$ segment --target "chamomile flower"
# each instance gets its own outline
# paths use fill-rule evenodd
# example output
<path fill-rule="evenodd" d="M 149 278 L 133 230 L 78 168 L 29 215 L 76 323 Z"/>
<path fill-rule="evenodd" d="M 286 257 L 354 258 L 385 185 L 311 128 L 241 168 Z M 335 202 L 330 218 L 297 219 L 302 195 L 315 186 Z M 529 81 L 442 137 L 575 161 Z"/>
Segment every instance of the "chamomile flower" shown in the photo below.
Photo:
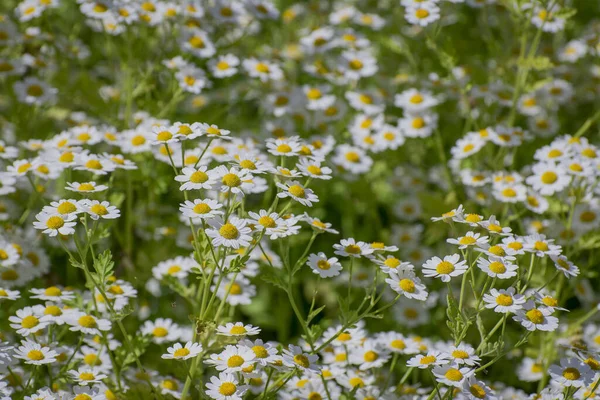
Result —
<path fill-rule="evenodd" d="M 183 346 L 179 343 L 175 343 L 172 347 L 167 348 L 167 353 L 162 355 L 161 358 L 165 359 L 186 360 L 191 358 L 196 357 L 203 351 L 202 345 L 198 343 L 188 342 Z"/>
<path fill-rule="evenodd" d="M 523 309 L 517 311 L 516 315 L 513 316 L 513 320 L 519 323 L 529 331 L 533 331 L 537 330 L 544 331 L 553 331 L 558 328 L 558 318 L 551 316 L 553 310 L 543 307 L 537 307 L 534 302 L 530 300 L 523 305 Z"/>
<path fill-rule="evenodd" d="M 434 257 L 428 260 L 423 266 L 423 276 L 440 278 L 442 282 L 450 282 L 451 278 L 454 277 L 459 276 L 465 273 L 469 267 L 465 260 L 460 261 L 460 257 L 457 253 L 449 256 L 445 256 L 443 260 L 438 257 Z"/>
<path fill-rule="evenodd" d="M 241 371 L 249 367 L 254 363 L 255 355 L 253 351 L 249 348 L 241 345 L 235 346 L 231 345 L 227 345 L 221 353 L 217 354 L 211 354 L 210 359 L 206 360 L 206 363 L 214 366 L 217 371 L 226 371 L 231 373 Z"/>
<path fill-rule="evenodd" d="M 515 288 L 511 287 L 507 289 L 499 289 L 492 288 L 489 293 L 484 294 L 484 298 L 483 298 L 486 308 L 491 309 L 498 313 L 516 313 L 517 311 L 522 309 L 526 301 L 525 297 L 523 295 L 517 294 Z"/>
<path fill-rule="evenodd" d="M 226 325 L 217 327 L 217 334 L 220 335 L 237 337 L 250 336 L 256 335 L 260 333 L 261 329 L 253 326 L 249 324 L 244 325 L 242 322 L 237 322 L 235 323 L 227 323 Z"/>
<path fill-rule="evenodd" d="M 308 223 L 313 229 L 319 232 L 326 232 L 334 234 L 338 234 L 340 233 L 336 230 L 331 228 L 332 224 L 331 223 L 323 222 L 319 219 L 317 218 L 311 217 L 306 213 L 305 212 L 301 219 Z"/>
<path fill-rule="evenodd" d="M 118 210 L 116 206 L 112 206 L 108 201 L 88 200 L 84 200 L 81 202 L 83 210 L 94 220 L 105 219 L 115 219 L 120 217 L 120 210 Z"/>
<path fill-rule="evenodd" d="M 466 399 L 471 400 L 479 400 L 483 399 L 490 400 L 496 400 L 493 390 L 482 381 L 477 380 L 474 374 L 468 377 L 464 380 L 461 388 L 462 390 L 462 394 Z"/>
<path fill-rule="evenodd" d="M 363 256 L 367 256 L 373 253 L 374 249 L 368 244 L 364 242 L 360 241 L 356 241 L 352 238 L 347 239 L 342 239 L 339 244 L 334 244 L 335 254 L 345 257 L 350 257 L 359 258 Z"/>
<path fill-rule="evenodd" d="M 81 367 L 77 370 L 71 370 L 67 372 L 75 382 L 82 386 L 96 384 L 94 383 L 99 383 L 108 376 L 101 372 L 99 368 L 93 367 Z"/>
<path fill-rule="evenodd" d="M 30 292 L 34 295 L 30 297 L 47 301 L 59 302 L 60 303 L 66 301 L 73 300 L 75 297 L 74 292 L 70 290 L 65 290 L 60 288 L 56 286 L 50 286 L 44 289 L 30 289 Z"/>
<path fill-rule="evenodd" d="M 298 162 L 297 166 L 300 171 L 306 176 L 311 178 L 325 180 L 330 180 L 332 171 L 331 168 L 322 165 L 320 161 L 303 158 Z"/>
<path fill-rule="evenodd" d="M 83 212 L 82 204 L 78 201 L 73 199 L 62 199 L 60 200 L 51 202 L 49 206 L 45 206 L 42 211 L 46 212 L 49 214 L 59 214 L 63 216 L 74 214 L 79 214 Z"/>
<path fill-rule="evenodd" d="M 26 340 L 27 341 L 22 341 L 22 345 L 15 349 L 15 358 L 23 359 L 26 364 L 37 365 L 50 364 L 56 362 L 57 353 L 49 348 L 42 345 L 38 343 L 32 341 Z"/>
<path fill-rule="evenodd" d="M 449 386 L 457 387 L 461 387 L 464 381 L 471 376 L 474 375 L 474 370 L 468 367 L 461 367 L 458 365 L 446 365 L 440 366 L 434 368 L 432 372 L 438 382 L 445 384 Z"/>
<path fill-rule="evenodd" d="M 270 153 L 276 156 L 291 157 L 296 156 L 300 153 L 301 147 L 302 147 L 298 137 L 294 136 L 293 137 L 276 139 L 267 139 L 266 143 L 269 153 Z"/>
<path fill-rule="evenodd" d="M 586 364 L 574 358 L 564 358 L 560 360 L 560 365 L 551 365 L 548 371 L 552 381 L 557 384 L 564 387 L 573 387 L 580 388 L 589 384 L 593 378 L 594 374 L 590 367 Z"/>
<path fill-rule="evenodd" d="M 98 184 L 93 181 L 85 182 L 81 183 L 77 182 L 68 182 L 67 185 L 66 190 L 82 193 L 95 193 L 107 190 L 109 186 Z"/>
<path fill-rule="evenodd" d="M 299 182 L 294 180 L 283 183 L 276 182 L 277 188 L 283 189 L 276 195 L 280 198 L 286 198 L 288 197 L 298 202 L 303 205 L 308 207 L 312 207 L 313 203 L 319 202 L 319 198 L 315 195 L 313 190 L 306 187 Z"/>
<path fill-rule="evenodd" d="M 529 252 L 533 253 L 539 257 L 543 257 L 546 255 L 553 256 L 559 256 L 562 250 L 561 246 L 553 244 L 555 239 L 547 239 L 545 235 L 541 234 L 534 234 L 529 236 L 524 237 L 524 249 Z"/>
<path fill-rule="evenodd" d="M 327 278 L 337 276 L 339 275 L 342 269 L 341 263 L 339 263 L 337 258 L 333 257 L 329 258 L 322 252 L 316 254 L 310 254 L 306 264 L 310 267 L 313 273 L 318 274 L 322 278 Z"/>
<path fill-rule="evenodd" d="M 170 318 L 158 318 L 154 321 L 146 321 L 140 330 L 143 335 L 149 335 L 154 343 L 159 344 L 176 341 L 180 339 L 181 335 L 181 330 L 178 324 L 174 323 Z"/>
<path fill-rule="evenodd" d="M 536 191 L 543 195 L 552 195 L 563 190 L 570 182 L 571 178 L 565 173 L 563 169 L 556 166 L 550 163 L 538 163 L 532 166 L 532 175 L 526 178 L 526 183 L 530 185 Z"/>
<path fill-rule="evenodd" d="M 447 239 L 447 243 L 458 245 L 458 249 L 465 249 L 472 246 L 479 247 L 484 247 L 488 243 L 489 239 L 487 236 L 482 236 L 478 233 L 472 231 L 468 231 L 465 235 L 460 237 L 456 239 L 452 238 Z"/>
<path fill-rule="evenodd" d="M 306 353 L 304 353 L 301 347 L 290 344 L 288 348 L 283 350 L 283 357 L 282 361 L 284 365 L 293 368 L 297 368 L 305 372 L 318 372 L 320 368 L 316 363 L 319 356 Z"/>
<path fill-rule="evenodd" d="M 281 68 L 277 64 L 264 60 L 258 60 L 254 58 L 250 58 L 242 61 L 242 66 L 246 71 L 250 77 L 259 78 L 263 82 L 273 81 L 277 81 L 282 80 L 284 76 Z"/>
<path fill-rule="evenodd" d="M 518 266 L 503 258 L 490 256 L 489 259 L 480 256 L 477 260 L 477 266 L 490 277 L 494 278 L 503 279 L 508 279 L 517 275 Z"/>
<path fill-rule="evenodd" d="M 212 170 L 214 176 L 217 181 L 217 185 L 219 185 L 221 192 L 228 192 L 235 194 L 244 195 L 244 193 L 249 191 L 253 188 L 254 184 L 252 181 L 253 177 L 250 173 L 238 170 L 236 167 L 227 168 L 223 164 Z"/>
<path fill-rule="evenodd" d="M 51 237 L 57 236 L 59 234 L 64 236 L 74 234 L 75 232 L 74 226 L 76 225 L 76 215 L 72 214 L 67 215 L 55 214 L 50 214 L 43 212 L 36 215 L 36 220 L 33 224 L 34 228 L 41 230 L 44 233 Z"/>
<path fill-rule="evenodd" d="M 373 340 L 366 340 L 362 345 L 351 350 L 349 360 L 353 365 L 358 365 L 360 370 L 367 370 L 380 367 L 388 361 L 390 357 L 390 352 L 377 341 Z"/>
<path fill-rule="evenodd" d="M 215 219 L 209 222 L 212 228 L 210 229 L 206 229 L 206 233 L 212 240 L 212 244 L 215 246 L 221 246 L 237 249 L 241 247 L 247 247 L 252 239 L 251 235 L 251 229 L 247 225 L 246 221 L 237 217 L 233 216 L 226 221 L 221 219 Z"/>
<path fill-rule="evenodd" d="M 572 262 L 568 260 L 566 256 L 562 255 L 551 255 L 550 257 L 554 263 L 555 267 L 564 274 L 566 278 L 573 277 L 579 275 L 579 268 Z"/>
<path fill-rule="evenodd" d="M 206 382 L 206 393 L 211 399 L 218 400 L 242 400 L 242 398 L 248 389 L 248 385 L 241 385 L 235 375 L 229 372 L 221 372 L 218 377 L 213 375 L 210 379 L 210 382 Z"/>
<path fill-rule="evenodd" d="M 407 362 L 407 366 L 413 368 L 426 369 L 432 367 L 436 367 L 444 365 L 450 362 L 446 354 L 445 354 L 440 351 L 430 351 L 425 354 L 419 354 L 411 358 Z"/>
<path fill-rule="evenodd" d="M 93 335 L 98 334 L 102 331 L 106 331 L 110 330 L 112 325 L 110 320 L 98 318 L 90 314 L 75 310 L 73 310 L 64 316 L 65 322 L 70 326 L 70 330 L 76 332 L 80 332 Z"/>
<path fill-rule="evenodd" d="M 422 2 L 405 8 L 405 18 L 410 24 L 417 25 L 424 27 L 436 21 L 440 18 L 440 9 L 435 3 L 431 2 Z"/>
<path fill-rule="evenodd" d="M 460 345 L 450 347 L 448 351 L 449 357 L 453 363 L 460 365 L 465 364 L 463 365 L 472 366 L 478 365 L 481 359 L 475 353 L 475 349 L 471 346 L 464 343 L 458 344 Z"/>
<path fill-rule="evenodd" d="M 180 205 L 179 211 L 187 218 L 191 218 L 194 223 L 198 223 L 204 220 L 214 219 L 214 218 L 223 214 L 222 207 L 224 206 L 215 200 L 205 199 L 207 200 L 200 199 L 196 199 L 193 201 L 186 201 Z"/>
<path fill-rule="evenodd" d="M 0 301 L 3 300 L 12 300 L 12 301 L 16 300 L 21 297 L 19 291 L 17 290 L 10 290 L 6 288 L 0 287 Z"/>
<path fill-rule="evenodd" d="M 424 301 L 427 298 L 428 294 L 425 287 L 421 282 L 419 278 L 415 276 L 414 272 L 411 270 L 401 270 L 399 271 L 390 271 L 388 275 L 390 277 L 385 280 L 395 292 L 404 296 L 407 298 Z"/>

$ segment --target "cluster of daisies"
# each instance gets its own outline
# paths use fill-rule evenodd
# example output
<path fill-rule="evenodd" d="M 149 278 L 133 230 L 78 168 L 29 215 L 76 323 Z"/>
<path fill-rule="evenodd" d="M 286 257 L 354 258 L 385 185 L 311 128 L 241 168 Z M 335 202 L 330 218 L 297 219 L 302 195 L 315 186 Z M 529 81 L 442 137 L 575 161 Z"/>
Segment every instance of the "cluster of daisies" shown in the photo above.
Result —
<path fill-rule="evenodd" d="M 600 398 L 600 331 L 596 265 L 600 222 L 600 152 L 595 135 L 600 84 L 600 30 L 596 22 L 579 25 L 577 2 L 472 0 L 316 1 L 229 0 L 185 1 L 139 0 L 7 0 L 7 14 L 0 14 L 0 336 L 0 400 L 241 399 L 372 400 L 492 399 L 593 400 Z"/>

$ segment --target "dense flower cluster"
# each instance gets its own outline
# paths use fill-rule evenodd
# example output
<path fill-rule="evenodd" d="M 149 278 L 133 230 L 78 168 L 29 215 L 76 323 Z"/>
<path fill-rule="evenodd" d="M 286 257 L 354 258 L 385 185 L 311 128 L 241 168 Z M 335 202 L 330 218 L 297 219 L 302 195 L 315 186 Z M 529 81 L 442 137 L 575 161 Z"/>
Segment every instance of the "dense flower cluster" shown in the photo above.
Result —
<path fill-rule="evenodd" d="M 591 400 L 600 398 L 600 330 L 597 263 L 600 252 L 600 150 L 598 146 L 600 25 L 600 6 L 566 1 L 435 0 L 351 1 L 189 0 L 6 0 L 0 7 L 0 313 L 0 400 L 249 399 L 315 400 L 494 399 Z"/>

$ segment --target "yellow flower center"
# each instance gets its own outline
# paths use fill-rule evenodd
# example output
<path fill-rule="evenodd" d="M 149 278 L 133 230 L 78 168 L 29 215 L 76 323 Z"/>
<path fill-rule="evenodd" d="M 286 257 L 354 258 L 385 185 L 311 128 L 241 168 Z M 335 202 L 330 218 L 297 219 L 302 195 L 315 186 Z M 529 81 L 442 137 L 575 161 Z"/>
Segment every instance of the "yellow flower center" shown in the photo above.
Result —
<path fill-rule="evenodd" d="M 505 251 L 504 250 L 501 246 L 496 245 L 489 247 L 488 251 L 493 254 L 500 257 L 505 255 Z"/>
<path fill-rule="evenodd" d="M 228 173 L 223 176 L 222 181 L 223 184 L 229 187 L 236 187 L 240 186 L 242 182 L 240 178 L 236 175 L 232 173 Z"/>
<path fill-rule="evenodd" d="M 146 143 L 146 139 L 144 136 L 140 135 L 135 135 L 131 140 L 131 144 L 134 146 L 140 146 Z"/>
<path fill-rule="evenodd" d="M 350 162 L 356 163 L 360 161 L 360 157 L 358 153 L 351 151 L 349 153 L 348 151 L 345 155 L 346 160 Z"/>
<path fill-rule="evenodd" d="M 26 91 L 29 96 L 38 97 L 42 96 L 44 93 L 44 91 L 42 87 L 38 85 L 32 85 L 28 87 Z"/>
<path fill-rule="evenodd" d="M 220 385 L 219 389 L 219 393 L 224 396 L 232 396 L 237 390 L 237 388 L 235 384 L 231 382 L 224 382 Z"/>
<path fill-rule="evenodd" d="M 474 384 L 469 387 L 469 392 L 475 397 L 479 399 L 484 399 L 486 395 L 486 393 L 484 389 L 481 385 L 477 384 Z"/>
<path fill-rule="evenodd" d="M 198 203 L 200 204 L 196 204 L 193 209 L 194 213 L 199 214 L 205 214 L 211 211 L 212 210 L 210 206 L 208 204 L 204 203 Z"/>
<path fill-rule="evenodd" d="M 505 294 L 501 294 L 497 296 L 496 301 L 497 304 L 503 306 L 510 306 L 513 304 L 513 300 L 512 296 Z"/>
<path fill-rule="evenodd" d="M 469 355 L 466 351 L 457 349 L 452 352 L 452 357 L 455 358 L 462 359 L 466 359 L 470 356 Z"/>
<path fill-rule="evenodd" d="M 588 210 L 581 213 L 579 218 L 581 222 L 589 223 L 595 221 L 596 219 L 596 214 L 593 212 Z"/>
<path fill-rule="evenodd" d="M 44 315 L 58 316 L 62 315 L 62 311 L 58 306 L 54 305 L 49 305 L 51 306 L 47 306 L 44 311 Z"/>
<path fill-rule="evenodd" d="M 68 214 L 77 211 L 77 207 L 72 203 L 67 201 L 62 203 L 57 207 L 57 211 L 61 214 Z"/>
<path fill-rule="evenodd" d="M 541 179 L 542 183 L 547 184 L 552 184 L 557 181 L 558 177 L 557 174 L 551 171 L 546 171 L 541 175 Z"/>
<path fill-rule="evenodd" d="M 104 215 L 108 214 L 108 211 L 105 206 L 104 206 L 100 204 L 95 204 L 91 206 L 90 209 L 92 212 L 93 213 L 99 215 Z"/>
<path fill-rule="evenodd" d="M 406 344 L 404 340 L 398 339 L 396 339 L 391 342 L 391 347 L 396 348 L 394 349 L 399 349 L 401 350 L 406 348 Z"/>
<path fill-rule="evenodd" d="M 27 358 L 31 360 L 38 361 L 42 360 L 45 358 L 43 353 L 39 350 L 32 350 L 27 353 Z"/>
<path fill-rule="evenodd" d="M 226 239 L 230 240 L 235 239 L 239 236 L 239 232 L 235 225 L 232 224 L 228 222 L 223 225 L 219 230 L 219 234 Z"/>
<path fill-rule="evenodd" d="M 439 274 L 448 274 L 452 273 L 455 269 L 454 265 L 451 263 L 447 261 L 441 261 L 436 267 L 436 272 Z"/>
<path fill-rule="evenodd" d="M 449 380 L 455 382 L 461 381 L 463 379 L 463 375 L 459 370 L 454 368 L 449 368 L 451 369 L 448 369 L 444 376 Z"/>
<path fill-rule="evenodd" d="M 305 368 L 308 368 L 310 365 L 310 363 L 307 357 L 308 356 L 306 356 L 302 354 L 296 354 L 293 359 L 296 364 L 301 366 Z"/>
<path fill-rule="evenodd" d="M 235 368 L 241 366 L 244 362 L 245 361 L 241 356 L 237 355 L 234 355 L 230 357 L 227 362 L 227 366 L 231 368 Z"/>
<path fill-rule="evenodd" d="M 175 357 L 179 358 L 184 357 L 190 354 L 190 350 L 187 348 L 183 347 L 183 348 L 178 349 L 173 353 L 174 357 Z"/>
<path fill-rule="evenodd" d="M 387 258 L 384 262 L 384 265 L 390 268 L 396 268 L 401 264 L 400 260 L 394 257 L 389 257 L 391 258 Z"/>
<path fill-rule="evenodd" d="M 288 188 L 288 192 L 294 196 L 300 198 L 304 198 L 305 196 L 305 191 L 303 187 L 299 185 L 293 185 Z"/>
<path fill-rule="evenodd" d="M 257 63 L 255 67 L 256 71 L 262 73 L 268 73 L 270 70 L 269 66 L 267 64 L 263 63 Z"/>
<path fill-rule="evenodd" d="M 348 66 L 353 70 L 358 70 L 362 69 L 364 65 L 363 62 L 357 59 L 352 59 L 354 60 L 349 61 Z"/>
<path fill-rule="evenodd" d="M 404 292 L 413 293 L 415 292 L 416 286 L 415 288 L 415 283 L 410 279 L 404 278 L 399 281 L 399 286 Z"/>
<path fill-rule="evenodd" d="M 95 379 L 95 375 L 93 373 L 89 372 L 84 372 L 79 375 L 79 379 L 83 381 L 90 381 Z"/>
<path fill-rule="evenodd" d="M 411 123 L 412 128 L 416 129 L 420 129 L 424 127 L 425 125 L 425 121 L 423 118 L 419 117 L 415 118 L 414 118 Z"/>
<path fill-rule="evenodd" d="M 462 237 L 459 241 L 459 244 L 464 245 L 471 245 L 475 243 L 476 241 L 476 239 L 474 237 L 470 236 L 464 236 L 466 237 Z"/>
<path fill-rule="evenodd" d="M 81 317 L 80 317 L 78 321 L 78 324 L 83 327 L 88 328 L 95 328 L 97 325 L 95 318 L 89 315 L 85 315 Z"/>
<path fill-rule="evenodd" d="M 90 183 L 83 183 L 78 186 L 77 190 L 82 191 L 92 191 L 96 188 Z"/>
<path fill-rule="evenodd" d="M 532 309 L 526 312 L 526 316 L 529 320 L 535 324 L 540 324 L 544 322 L 544 316 L 542 312 L 537 309 Z"/>
<path fill-rule="evenodd" d="M 502 274 L 506 272 L 506 268 L 504 264 L 503 263 L 498 261 L 494 261 L 489 264 L 489 270 L 496 274 Z"/>
<path fill-rule="evenodd" d="M 579 379 L 581 375 L 577 368 L 572 367 L 571 367 L 564 369 L 562 374 L 564 378 L 565 378 L 569 380 L 575 380 Z"/>
<path fill-rule="evenodd" d="M 65 223 L 63 219 L 64 218 L 62 218 L 58 216 L 52 216 L 47 220 L 46 224 L 49 229 L 57 230 L 63 227 Z"/>
<path fill-rule="evenodd" d="M 257 358 L 263 359 L 268 357 L 268 353 L 265 347 L 258 345 L 252 347 L 252 350 Z"/>
<path fill-rule="evenodd" d="M 372 351 L 367 351 L 364 355 L 363 357 L 365 362 L 372 362 L 376 361 L 379 357 L 379 356 L 376 352 Z"/>
<path fill-rule="evenodd" d="M 277 225 L 274 219 L 269 216 L 263 216 L 258 219 L 258 223 L 264 227 L 267 228 L 273 228 L 277 226 Z"/>
<path fill-rule="evenodd" d="M 549 248 L 547 243 L 542 241 L 536 241 L 534 245 L 534 248 L 539 251 L 548 251 Z"/>
<path fill-rule="evenodd" d="M 230 334 L 239 335 L 241 335 L 247 333 L 247 331 L 244 326 L 240 326 L 236 325 L 230 329 Z"/>
<path fill-rule="evenodd" d="M 311 100 L 315 100 L 320 98 L 322 97 L 322 93 L 319 89 L 315 88 L 312 88 L 308 90 L 306 94 L 307 98 Z"/>
<path fill-rule="evenodd" d="M 19 173 L 23 173 L 29 170 L 32 166 L 30 163 L 24 163 L 17 168 L 17 172 Z"/>
<path fill-rule="evenodd" d="M 58 287 L 53 286 L 46 289 L 45 288 L 44 294 L 47 296 L 52 296 L 54 297 L 59 296 L 63 293 L 62 292 Z"/>
<path fill-rule="evenodd" d="M 433 363 L 437 361 L 437 359 L 435 356 L 431 355 L 427 355 L 427 356 L 422 357 L 420 361 L 420 364 L 424 365 Z"/>
<path fill-rule="evenodd" d="M 555 299 L 549 296 L 545 296 L 542 300 L 542 303 L 547 306 L 552 307 L 557 307 L 558 303 L 559 302 Z"/>
<path fill-rule="evenodd" d="M 349 382 L 350 386 L 354 388 L 357 387 L 364 387 L 365 385 L 364 381 L 360 378 L 358 377 L 354 377 L 349 380 Z"/>
<path fill-rule="evenodd" d="M 236 295 L 240 295 L 243 291 L 241 286 L 240 285 L 236 283 L 232 283 L 230 286 L 230 294 Z"/>

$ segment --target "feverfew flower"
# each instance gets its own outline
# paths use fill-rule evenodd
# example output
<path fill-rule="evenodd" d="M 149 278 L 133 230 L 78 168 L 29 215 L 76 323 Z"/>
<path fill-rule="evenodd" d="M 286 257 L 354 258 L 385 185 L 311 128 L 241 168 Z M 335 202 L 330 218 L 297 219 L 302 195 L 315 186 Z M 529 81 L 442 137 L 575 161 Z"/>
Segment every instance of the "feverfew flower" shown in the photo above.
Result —
<path fill-rule="evenodd" d="M 438 257 L 434 257 L 427 261 L 423 266 L 423 274 L 427 277 L 435 277 L 440 278 L 442 282 L 450 282 L 452 277 L 460 276 L 467 271 L 468 267 L 465 260 L 459 261 L 461 257 L 457 254 L 449 256 L 445 256 L 443 260 Z"/>
<path fill-rule="evenodd" d="M 198 356 L 203 350 L 202 345 L 198 343 L 193 343 L 189 341 L 183 346 L 179 343 L 175 343 L 173 346 L 168 348 L 166 353 L 161 356 L 162 359 L 166 359 L 185 360 Z"/>

